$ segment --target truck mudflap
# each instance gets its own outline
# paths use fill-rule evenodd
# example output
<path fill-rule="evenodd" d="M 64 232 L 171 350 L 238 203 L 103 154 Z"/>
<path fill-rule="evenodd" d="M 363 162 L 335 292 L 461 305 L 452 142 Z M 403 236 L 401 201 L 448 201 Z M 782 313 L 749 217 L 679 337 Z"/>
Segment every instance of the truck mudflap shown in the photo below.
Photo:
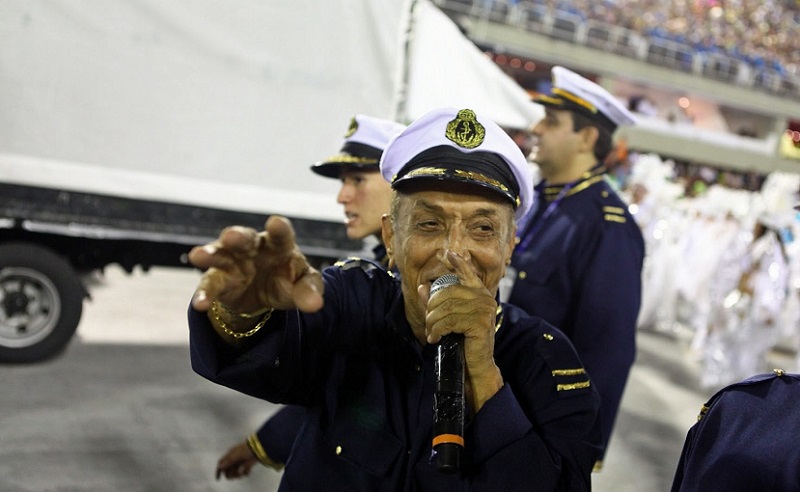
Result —
<path fill-rule="evenodd" d="M 13 242 L 0 245 L 0 363 L 27 363 L 45 360 L 60 354 L 70 341 L 79 323 L 86 293 L 79 276 L 67 260 L 47 248 L 31 243 Z"/>

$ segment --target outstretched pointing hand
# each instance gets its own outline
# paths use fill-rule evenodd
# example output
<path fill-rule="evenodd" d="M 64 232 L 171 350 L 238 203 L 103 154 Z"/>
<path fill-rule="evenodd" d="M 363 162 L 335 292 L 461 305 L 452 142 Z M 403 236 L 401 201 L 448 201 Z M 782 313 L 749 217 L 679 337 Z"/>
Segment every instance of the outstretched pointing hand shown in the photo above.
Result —
<path fill-rule="evenodd" d="M 307 312 L 315 312 L 323 306 L 323 284 L 320 272 L 312 268 L 296 244 L 294 231 L 289 220 L 279 216 L 272 216 L 266 220 L 264 231 L 258 233 L 255 229 L 239 226 L 226 227 L 220 234 L 218 239 L 205 245 L 193 248 L 189 254 L 190 263 L 204 271 L 192 300 L 193 308 L 206 312 L 214 301 L 218 301 L 234 311 L 242 313 L 254 312 L 266 307 L 282 310 L 295 308 Z"/>

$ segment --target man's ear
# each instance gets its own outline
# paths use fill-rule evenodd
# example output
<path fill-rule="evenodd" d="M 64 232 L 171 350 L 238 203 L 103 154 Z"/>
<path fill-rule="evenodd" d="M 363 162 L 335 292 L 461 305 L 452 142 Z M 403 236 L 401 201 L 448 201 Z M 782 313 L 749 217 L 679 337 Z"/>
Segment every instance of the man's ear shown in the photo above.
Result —
<path fill-rule="evenodd" d="M 506 249 L 504 257 L 504 261 L 505 265 L 509 265 L 511 263 L 511 259 L 512 255 L 517 243 L 516 233 L 517 227 L 515 220 L 511 229 L 510 237 L 506 245 Z"/>
<path fill-rule="evenodd" d="M 382 226 L 381 233 L 382 240 L 387 252 L 387 256 L 391 263 L 392 259 L 393 261 L 394 250 L 392 242 L 394 236 L 393 223 L 391 218 L 389 214 L 383 214 L 381 218 L 382 222 Z"/>
<path fill-rule="evenodd" d="M 599 131 L 596 127 L 592 126 L 586 126 L 579 131 L 581 142 L 582 150 L 590 152 L 594 152 L 594 148 L 597 141 L 599 137 Z"/>

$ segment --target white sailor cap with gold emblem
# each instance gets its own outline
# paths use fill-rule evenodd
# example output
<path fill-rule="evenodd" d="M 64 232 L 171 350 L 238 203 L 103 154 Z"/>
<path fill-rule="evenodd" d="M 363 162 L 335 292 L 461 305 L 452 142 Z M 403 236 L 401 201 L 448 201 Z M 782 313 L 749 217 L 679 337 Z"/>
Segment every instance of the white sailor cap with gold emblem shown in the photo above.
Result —
<path fill-rule="evenodd" d="M 357 114 L 351 120 L 348 128 L 344 136 L 344 141 L 339 153 L 323 161 L 314 164 L 311 168 L 315 173 L 332 178 L 339 178 L 340 170 L 344 167 L 348 167 L 365 170 L 379 170 L 379 161 L 383 151 L 390 140 L 406 127 L 404 125 L 388 120 L 361 114 Z"/>
<path fill-rule="evenodd" d="M 380 166 L 383 177 L 391 183 L 393 188 L 416 179 L 451 181 L 474 184 L 496 192 L 512 202 L 517 220 L 524 216 L 532 204 L 533 191 L 531 167 L 517 145 L 505 131 L 494 122 L 477 114 L 469 109 L 441 108 L 430 112 L 416 120 L 390 142 L 383 155 Z"/>
<path fill-rule="evenodd" d="M 551 71 L 552 79 L 552 85 L 551 94 L 541 95 L 534 98 L 534 102 L 556 109 L 575 111 L 596 119 L 613 131 L 618 126 L 634 125 L 636 121 L 632 113 L 616 98 L 605 89 L 597 84 L 570 70 L 560 66 L 554 66 Z"/>

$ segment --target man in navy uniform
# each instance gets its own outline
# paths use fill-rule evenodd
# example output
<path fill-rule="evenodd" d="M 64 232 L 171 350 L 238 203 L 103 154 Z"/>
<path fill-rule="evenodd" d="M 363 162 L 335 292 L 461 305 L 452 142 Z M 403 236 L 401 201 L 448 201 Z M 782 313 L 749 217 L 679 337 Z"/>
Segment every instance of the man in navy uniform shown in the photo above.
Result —
<path fill-rule="evenodd" d="M 599 398 L 568 339 L 559 330 L 513 306 L 497 303 L 498 287 L 515 245 L 515 221 L 529 209 L 533 189 L 527 161 L 511 138 L 497 125 L 467 109 L 443 108 L 421 117 L 390 142 L 382 157 L 381 170 L 394 189 L 391 213 L 383 218 L 383 237 L 390 263 L 400 272 L 400 279 L 367 260 L 348 261 L 318 272 L 311 267 L 296 245 L 289 221 L 271 216 L 262 232 L 240 227 L 226 228 L 218 240 L 192 250 L 189 261 L 205 271 L 188 310 L 193 370 L 212 381 L 270 401 L 303 405 L 308 413 L 282 477 L 281 490 L 530 490 L 590 490 L 592 467 L 600 452 Z M 450 332 L 464 335 L 466 421 L 463 435 L 464 461 L 454 473 L 438 471 L 432 453 L 436 344 Z M 458 282 L 430 296 L 432 282 L 446 274 L 456 274 Z"/>
<path fill-rule="evenodd" d="M 625 205 L 606 180 L 603 162 L 612 148 L 612 134 L 619 125 L 634 124 L 634 119 L 628 110 L 603 88 L 573 72 L 559 66 L 552 68 L 553 86 L 551 94 L 538 96 L 535 101 L 545 106 L 545 117 L 533 129 L 536 141 L 533 159 L 538 165 L 542 181 L 536 185 L 534 209 L 518 231 L 519 243 L 513 255 L 509 276 L 515 280 L 508 301 L 556 326 L 570 338 L 601 397 L 601 416 L 605 446 L 609 439 L 629 372 L 635 358 L 635 332 L 641 294 L 641 273 L 644 255 L 644 244 L 641 232 Z"/>
<path fill-rule="evenodd" d="M 800 376 L 776 369 L 771 373 L 755 375 L 720 390 L 702 407 L 697 423 L 689 430 L 672 485 L 672 492 L 750 492 L 754 491 L 791 492 L 800 491 L 800 419 L 797 415 L 800 398 Z"/>
<path fill-rule="evenodd" d="M 336 201 L 344 206 L 346 234 L 351 239 L 364 239 L 373 235 L 380 241 L 373 248 L 373 259 L 385 266 L 388 261 L 381 238 L 382 214 L 388 213 L 391 200 L 391 186 L 380 174 L 379 163 L 383 151 L 391 139 L 404 129 L 405 125 L 388 120 L 357 113 L 350 121 L 339 153 L 313 165 L 310 170 L 321 176 L 341 180 L 341 185 Z M 277 470 L 282 470 L 288 458 L 296 436 L 302 424 L 305 412 L 301 406 L 285 406 L 270 418 L 254 433 L 245 440 L 231 447 L 218 461 L 216 469 L 217 480 L 223 475 L 229 479 L 247 476 L 257 462 Z"/>

